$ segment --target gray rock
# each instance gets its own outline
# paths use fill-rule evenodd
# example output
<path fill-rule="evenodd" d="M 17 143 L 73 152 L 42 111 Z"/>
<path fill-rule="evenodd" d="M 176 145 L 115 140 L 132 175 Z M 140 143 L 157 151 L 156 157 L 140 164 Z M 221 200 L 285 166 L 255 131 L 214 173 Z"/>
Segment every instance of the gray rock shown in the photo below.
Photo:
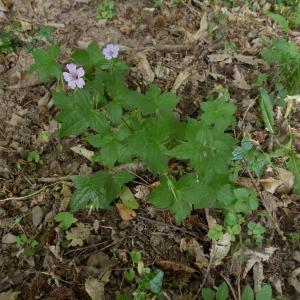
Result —
<path fill-rule="evenodd" d="M 36 227 L 37 227 L 41 222 L 43 218 L 44 213 L 40 206 L 35 206 L 32 210 L 32 222 L 35 228 Z"/>
<path fill-rule="evenodd" d="M 5 234 L 2 238 L 2 243 L 5 244 L 14 244 L 16 241 L 16 236 L 10 233 Z"/>

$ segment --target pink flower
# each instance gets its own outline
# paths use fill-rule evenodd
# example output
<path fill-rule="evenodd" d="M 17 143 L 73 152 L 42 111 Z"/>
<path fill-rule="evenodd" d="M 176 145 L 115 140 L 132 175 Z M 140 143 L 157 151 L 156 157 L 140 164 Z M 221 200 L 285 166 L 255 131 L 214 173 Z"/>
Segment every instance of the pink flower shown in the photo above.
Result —
<path fill-rule="evenodd" d="M 68 83 L 68 87 L 72 89 L 74 89 L 77 87 L 81 89 L 85 84 L 83 77 L 85 73 L 84 69 L 82 67 L 78 67 L 74 64 L 67 64 L 66 66 L 69 72 L 63 72 L 63 76 L 65 81 Z"/>
<path fill-rule="evenodd" d="M 119 53 L 119 46 L 114 44 L 108 44 L 103 50 L 102 52 L 105 57 L 106 60 L 110 60 L 114 58 L 117 58 Z"/>

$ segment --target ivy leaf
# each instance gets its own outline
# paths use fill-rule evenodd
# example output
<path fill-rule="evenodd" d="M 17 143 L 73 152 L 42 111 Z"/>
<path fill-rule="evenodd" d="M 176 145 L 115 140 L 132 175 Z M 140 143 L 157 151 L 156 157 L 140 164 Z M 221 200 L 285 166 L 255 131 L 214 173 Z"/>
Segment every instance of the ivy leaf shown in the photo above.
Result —
<path fill-rule="evenodd" d="M 161 180 L 160 186 L 151 193 L 149 200 L 153 205 L 159 208 L 167 208 L 171 210 L 171 212 L 175 214 L 176 221 L 180 222 L 186 218 L 190 213 L 192 209 L 192 205 L 195 200 L 197 194 L 195 191 L 197 184 L 194 174 L 189 174 L 183 176 L 177 181 L 168 177 L 163 177 Z"/>
<path fill-rule="evenodd" d="M 111 175 L 104 171 L 99 171 L 87 177 L 79 176 L 73 176 L 71 178 L 76 189 L 72 196 L 71 205 L 71 211 L 74 212 L 81 209 L 91 206 L 96 209 L 101 209 L 108 208 L 111 202 L 115 200 L 119 195 L 121 191 L 122 186 L 126 183 L 133 179 L 133 176 L 125 172 L 121 172 Z"/>
<path fill-rule="evenodd" d="M 149 287 L 151 292 L 155 294 L 159 294 L 162 290 L 162 286 L 163 282 L 164 272 L 158 269 L 153 272 L 154 274 L 153 278 L 149 281 Z"/>
<path fill-rule="evenodd" d="M 62 126 L 60 130 L 60 136 L 77 135 L 81 134 L 89 127 L 90 127 L 97 131 L 109 126 L 103 114 L 93 109 L 93 105 L 90 100 L 90 96 L 89 91 L 81 90 L 76 92 L 72 95 L 68 96 L 62 93 L 54 93 L 53 97 L 54 103 L 57 107 L 61 109 L 57 116 L 58 121 L 62 123 Z"/>
<path fill-rule="evenodd" d="M 93 42 L 89 44 L 89 46 L 85 49 L 77 49 L 72 55 L 73 61 L 77 64 L 83 65 L 86 70 L 90 70 L 93 66 L 97 65 L 106 64 L 106 61 L 97 43 Z"/>
<path fill-rule="evenodd" d="M 60 52 L 60 48 L 59 45 L 52 45 L 46 50 L 39 48 L 33 50 L 32 53 L 35 62 L 31 67 L 31 71 L 33 71 L 38 70 L 40 78 L 42 81 L 46 81 L 52 77 L 54 77 L 58 80 L 61 78 L 62 74 L 61 66 L 57 63 L 57 60 Z"/>

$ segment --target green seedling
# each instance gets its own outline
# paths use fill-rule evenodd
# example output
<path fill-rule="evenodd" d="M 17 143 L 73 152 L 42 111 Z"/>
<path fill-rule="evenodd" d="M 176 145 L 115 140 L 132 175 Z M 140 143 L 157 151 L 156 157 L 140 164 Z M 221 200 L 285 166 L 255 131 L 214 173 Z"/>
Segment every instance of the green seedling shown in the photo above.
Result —
<path fill-rule="evenodd" d="M 255 240 L 257 244 L 261 244 L 261 243 L 263 239 L 263 235 L 266 231 L 265 227 L 264 227 L 259 223 L 251 222 L 247 225 L 248 227 L 248 235 L 253 237 Z"/>
<path fill-rule="evenodd" d="M 21 234 L 16 237 L 16 244 L 23 247 L 24 248 L 24 252 L 28 255 L 33 255 L 34 252 L 38 244 L 38 242 L 34 239 L 36 238 L 28 238 L 25 234 Z"/>
<path fill-rule="evenodd" d="M 57 226 L 63 230 L 68 230 L 73 224 L 77 222 L 77 221 L 76 217 L 75 219 L 72 213 L 66 212 L 61 212 L 56 215 L 55 214 L 54 220 L 60 224 Z"/>

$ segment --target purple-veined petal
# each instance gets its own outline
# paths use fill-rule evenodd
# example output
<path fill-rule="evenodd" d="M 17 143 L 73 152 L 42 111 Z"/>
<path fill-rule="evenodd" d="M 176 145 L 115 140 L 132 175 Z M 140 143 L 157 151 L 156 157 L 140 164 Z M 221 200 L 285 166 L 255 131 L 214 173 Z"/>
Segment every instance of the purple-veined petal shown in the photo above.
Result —
<path fill-rule="evenodd" d="M 76 80 L 72 80 L 68 82 L 68 87 L 72 89 L 75 89 L 76 87 Z"/>
<path fill-rule="evenodd" d="M 63 76 L 65 81 L 68 82 L 72 80 L 72 75 L 71 74 L 67 72 L 63 72 Z"/>
<path fill-rule="evenodd" d="M 78 78 L 76 81 L 76 84 L 78 88 L 83 88 L 83 87 L 85 84 L 84 80 L 82 78 Z"/>
<path fill-rule="evenodd" d="M 78 77 L 83 77 L 85 73 L 84 69 L 81 67 L 80 66 L 77 70 L 77 73 Z"/>
<path fill-rule="evenodd" d="M 75 64 L 67 64 L 66 66 L 69 72 L 72 73 L 76 73 L 76 68 L 77 68 Z"/>

